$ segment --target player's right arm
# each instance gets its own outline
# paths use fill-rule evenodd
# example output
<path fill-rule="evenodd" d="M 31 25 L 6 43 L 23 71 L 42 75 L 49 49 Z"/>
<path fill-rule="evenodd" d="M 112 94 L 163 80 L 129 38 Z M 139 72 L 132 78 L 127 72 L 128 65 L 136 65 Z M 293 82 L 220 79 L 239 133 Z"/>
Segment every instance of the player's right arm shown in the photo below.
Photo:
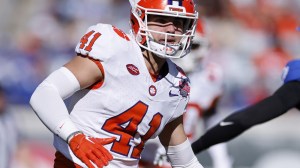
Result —
<path fill-rule="evenodd" d="M 73 94 L 77 91 L 90 85 L 98 79 L 103 78 L 100 71 L 97 67 L 95 63 L 88 59 L 80 56 L 76 56 L 69 62 L 64 66 L 53 72 L 37 87 L 32 96 L 30 100 L 30 103 L 33 109 L 46 126 L 53 132 L 59 136 L 66 141 L 67 141 L 68 136 L 75 132 L 79 131 L 72 122 L 69 117 L 69 113 L 63 100 L 67 98 Z M 86 75 L 87 72 L 90 75 Z"/>
<path fill-rule="evenodd" d="M 102 70 L 102 66 L 99 58 L 94 56 L 103 55 L 102 58 L 106 57 L 102 53 L 107 51 L 104 44 L 105 38 L 100 39 L 101 32 L 104 34 L 109 34 L 104 30 L 102 25 L 97 25 L 89 28 L 88 33 L 82 37 L 76 48 L 77 56 L 75 57 L 65 65 L 52 73 L 36 88 L 30 100 L 30 104 L 40 119 L 50 130 L 68 143 L 73 153 L 83 162 L 89 167 L 93 167 L 92 162 L 99 167 L 106 166 L 111 159 L 112 161 L 112 155 L 102 146 L 115 140 L 113 138 L 99 139 L 85 136 L 74 124 L 70 118 L 69 113 L 64 102 L 64 100 L 79 90 L 86 88 L 105 79 Z"/>
<path fill-rule="evenodd" d="M 112 160 L 112 155 L 102 146 L 112 142 L 114 138 L 103 139 L 95 138 L 87 138 L 73 123 L 70 118 L 66 107 L 63 100 L 70 96 L 79 90 L 87 87 L 95 83 L 95 82 L 103 80 L 103 76 L 99 68 L 93 61 L 86 57 L 77 56 L 64 66 L 50 74 L 36 89 L 31 97 L 30 104 L 43 123 L 54 133 L 59 136 L 64 140 L 68 142 L 71 149 L 76 156 L 89 167 L 93 167 L 92 162 L 101 167 L 108 164 L 109 161 Z"/>
<path fill-rule="evenodd" d="M 90 58 L 77 55 L 77 56 L 73 58 L 73 59 L 63 66 L 65 67 L 73 74 L 78 81 L 80 86 L 80 89 L 86 88 L 90 86 L 95 83 L 103 80 L 103 76 L 101 71 L 97 65 L 97 63 L 96 65 L 97 61 Z M 99 61 L 98 61 L 99 64 L 101 62 Z"/>

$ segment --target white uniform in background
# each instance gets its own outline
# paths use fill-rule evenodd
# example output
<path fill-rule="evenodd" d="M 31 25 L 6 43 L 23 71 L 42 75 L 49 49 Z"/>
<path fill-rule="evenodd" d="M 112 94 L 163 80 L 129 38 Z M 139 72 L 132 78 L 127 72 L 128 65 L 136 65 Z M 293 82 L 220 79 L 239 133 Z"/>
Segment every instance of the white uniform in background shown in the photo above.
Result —
<path fill-rule="evenodd" d="M 199 138 L 201 132 L 204 132 L 222 119 L 220 115 L 215 111 L 217 107 L 217 103 L 218 99 L 222 96 L 224 90 L 223 81 L 223 73 L 222 69 L 219 65 L 215 63 L 210 62 L 205 64 L 198 70 L 193 71 L 189 76 L 191 83 L 191 88 L 190 101 L 188 105 L 187 111 L 184 116 L 184 129 L 190 140 L 192 142 Z M 222 143 L 214 146 L 208 149 L 210 155 L 213 163 L 213 168 L 232 168 L 232 161 L 227 151 L 226 143 Z M 204 129 L 206 130 L 199 130 L 199 122 L 203 119 Z M 210 111 L 210 109 L 215 109 L 215 110 Z"/>
<path fill-rule="evenodd" d="M 187 111 L 184 116 L 184 129 L 191 142 L 197 139 L 199 134 L 196 129 L 200 120 L 205 116 L 210 114 L 203 114 L 209 109 L 213 108 L 217 105 L 216 103 L 220 97 L 223 93 L 223 75 L 222 70 L 219 65 L 213 63 L 209 63 L 204 65 L 198 70 L 193 71 L 189 76 L 191 83 L 191 87 L 190 102 L 189 100 Z M 205 123 L 205 128 L 210 127 L 211 123 Z"/>
<path fill-rule="evenodd" d="M 18 144 L 19 140 L 19 131 L 17 127 L 16 120 L 13 114 L 9 111 L 6 111 L 1 114 L 0 115 L 0 167 L 3 168 L 10 168 L 13 160 L 13 158 L 17 149 Z"/>

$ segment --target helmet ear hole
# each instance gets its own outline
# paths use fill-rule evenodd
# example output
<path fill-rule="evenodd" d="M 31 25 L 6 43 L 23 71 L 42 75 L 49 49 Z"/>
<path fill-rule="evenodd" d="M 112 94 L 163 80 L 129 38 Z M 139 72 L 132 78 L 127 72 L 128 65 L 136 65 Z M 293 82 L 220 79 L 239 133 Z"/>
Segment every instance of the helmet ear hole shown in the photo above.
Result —
<path fill-rule="evenodd" d="M 183 28 L 184 32 L 185 32 L 190 29 L 193 25 L 193 23 L 191 19 L 184 19 L 184 30 Z"/>
<path fill-rule="evenodd" d="M 197 43 L 192 41 L 191 49 L 194 50 L 198 49 L 199 47 L 200 49 L 200 43 Z"/>

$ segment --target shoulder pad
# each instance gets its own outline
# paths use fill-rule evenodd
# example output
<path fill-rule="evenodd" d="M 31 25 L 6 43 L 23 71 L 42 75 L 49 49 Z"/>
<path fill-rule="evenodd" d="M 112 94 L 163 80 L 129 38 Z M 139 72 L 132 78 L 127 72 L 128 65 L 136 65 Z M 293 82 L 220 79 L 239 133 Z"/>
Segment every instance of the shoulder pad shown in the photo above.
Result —
<path fill-rule="evenodd" d="M 75 50 L 76 53 L 84 56 L 88 56 L 94 59 L 103 61 L 107 59 L 111 56 L 116 54 L 124 49 L 126 49 L 126 44 L 122 44 L 130 41 L 129 37 L 119 29 L 111 25 L 107 24 L 99 24 L 89 27 L 88 29 L 85 34 L 86 35 L 83 35 L 76 47 Z M 118 49 L 115 49 L 117 45 Z"/>

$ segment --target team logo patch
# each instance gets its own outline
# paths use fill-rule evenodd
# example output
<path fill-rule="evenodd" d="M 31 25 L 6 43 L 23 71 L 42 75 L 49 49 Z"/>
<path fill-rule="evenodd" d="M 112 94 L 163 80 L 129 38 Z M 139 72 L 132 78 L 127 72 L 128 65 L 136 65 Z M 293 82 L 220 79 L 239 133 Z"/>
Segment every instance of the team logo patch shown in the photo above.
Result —
<path fill-rule="evenodd" d="M 180 95 L 183 97 L 187 97 L 190 93 L 190 89 L 189 82 L 188 78 L 184 78 L 186 79 L 182 79 L 179 84 L 180 91 Z"/>
<path fill-rule="evenodd" d="M 129 73 L 136 76 L 140 74 L 139 70 L 135 65 L 131 64 L 127 64 L 126 66 L 128 71 L 129 71 Z"/>
<path fill-rule="evenodd" d="M 155 96 L 157 92 L 157 90 L 155 86 L 151 85 L 149 88 L 149 93 L 151 96 Z"/>

